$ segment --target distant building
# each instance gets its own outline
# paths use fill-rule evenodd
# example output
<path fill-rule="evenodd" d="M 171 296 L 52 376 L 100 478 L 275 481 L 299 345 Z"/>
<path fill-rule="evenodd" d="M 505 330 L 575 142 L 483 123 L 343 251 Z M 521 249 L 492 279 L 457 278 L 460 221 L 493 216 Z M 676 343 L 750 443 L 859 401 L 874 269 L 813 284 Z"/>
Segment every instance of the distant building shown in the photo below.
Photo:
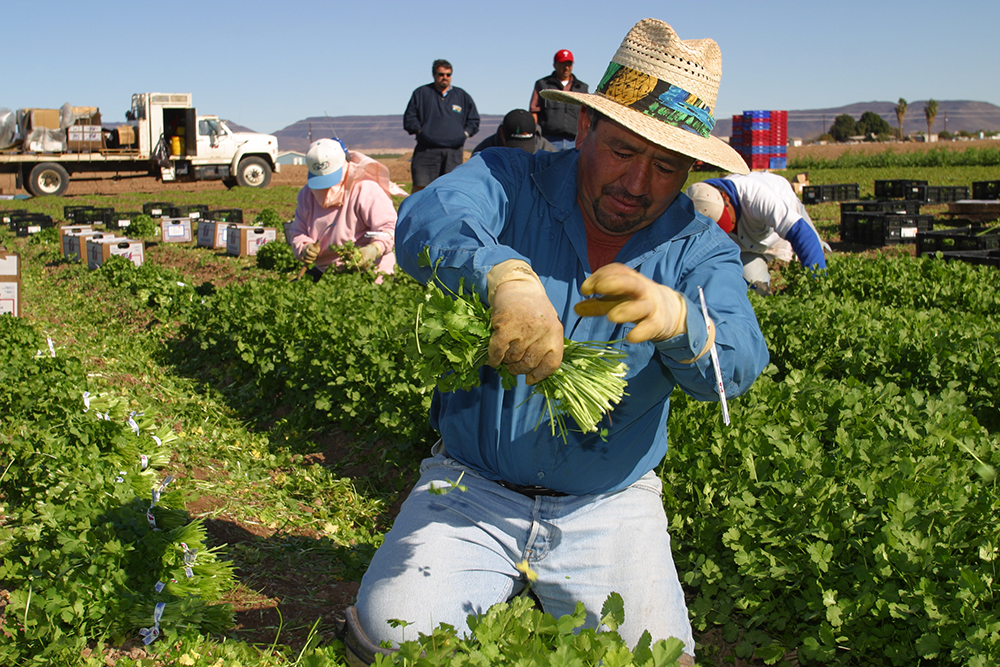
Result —
<path fill-rule="evenodd" d="M 305 154 L 300 152 L 292 151 L 283 151 L 278 153 L 277 162 L 282 165 L 305 165 Z"/>

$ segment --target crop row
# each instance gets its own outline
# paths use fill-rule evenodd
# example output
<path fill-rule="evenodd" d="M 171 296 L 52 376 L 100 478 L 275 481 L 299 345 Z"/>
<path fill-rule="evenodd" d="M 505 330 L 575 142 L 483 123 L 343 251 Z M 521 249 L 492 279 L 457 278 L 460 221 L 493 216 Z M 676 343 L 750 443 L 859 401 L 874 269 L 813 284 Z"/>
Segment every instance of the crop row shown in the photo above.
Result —
<path fill-rule="evenodd" d="M 746 396 L 733 403 L 733 427 L 722 427 L 717 407 L 675 396 L 670 425 L 671 450 L 661 468 L 680 570 L 693 595 L 692 616 L 700 630 L 719 625 L 743 654 L 774 660 L 792 651 L 802 660 L 838 664 L 913 664 L 922 658 L 968 664 L 995 664 L 1000 658 L 1000 625 L 995 588 L 1000 531 L 994 519 L 1000 509 L 995 470 L 1000 463 L 995 402 L 1000 376 L 995 350 L 1000 346 L 1000 280 L 994 271 L 930 259 L 833 257 L 826 280 L 816 281 L 790 268 L 787 289 L 780 297 L 754 301 L 774 362 Z M 363 438 L 378 438 L 402 449 L 428 445 L 433 437 L 425 421 L 429 394 L 405 353 L 421 291 L 405 277 L 378 286 L 362 275 L 339 275 L 314 284 L 273 281 L 227 288 L 191 312 L 184 337 L 200 364 L 211 363 L 241 390 L 237 399 L 266 412 L 288 407 L 302 423 L 339 425 Z"/>

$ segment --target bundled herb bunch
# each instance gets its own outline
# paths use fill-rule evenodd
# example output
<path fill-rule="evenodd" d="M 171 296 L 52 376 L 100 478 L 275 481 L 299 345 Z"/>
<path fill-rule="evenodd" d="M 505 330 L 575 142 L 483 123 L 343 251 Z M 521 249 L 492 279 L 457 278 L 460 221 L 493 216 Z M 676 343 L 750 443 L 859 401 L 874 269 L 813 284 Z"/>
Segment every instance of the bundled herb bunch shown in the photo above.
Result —
<path fill-rule="evenodd" d="M 491 311 L 474 292 L 466 293 L 460 281 L 457 294 L 438 281 L 436 268 L 427 284 L 423 303 L 418 306 L 411 358 L 418 359 L 420 379 L 436 385 L 441 392 L 472 389 L 480 384 L 480 369 L 487 363 L 490 337 L 492 333 Z M 533 386 L 533 393 L 541 394 L 545 400 L 545 411 L 553 433 L 566 441 L 567 425 L 566 418 L 570 417 L 583 433 L 597 432 L 599 423 L 625 393 L 627 367 L 621 360 L 626 355 L 608 343 L 575 341 L 567 338 L 564 342 L 563 362 L 554 373 Z M 513 389 L 517 380 L 503 365 L 496 369 L 506 390 Z M 431 264 L 426 249 L 420 261 Z"/>

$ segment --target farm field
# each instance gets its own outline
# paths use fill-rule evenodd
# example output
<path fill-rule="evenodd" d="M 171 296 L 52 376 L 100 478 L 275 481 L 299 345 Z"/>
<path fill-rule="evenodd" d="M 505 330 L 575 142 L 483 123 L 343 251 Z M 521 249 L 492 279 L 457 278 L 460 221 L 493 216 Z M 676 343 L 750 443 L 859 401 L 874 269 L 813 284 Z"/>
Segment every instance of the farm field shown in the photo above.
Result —
<path fill-rule="evenodd" d="M 313 284 L 195 244 L 148 243 L 144 267 L 113 261 L 97 272 L 64 260 L 58 246 L 42 236 L 16 238 L 0 229 L 0 243 L 22 255 L 22 317 L 0 317 L 0 664 L 233 665 L 337 665 L 343 661 L 335 620 L 355 594 L 362 574 L 435 437 L 425 420 L 431 394 L 405 354 L 422 288 L 403 275 L 377 285 L 366 275 L 340 273 Z M 808 208 L 821 234 L 834 247 L 826 280 L 812 280 L 794 265 L 781 268 L 776 297 L 751 297 L 771 353 L 771 364 L 749 393 L 730 402 L 733 426 L 722 426 L 718 406 L 672 396 L 670 450 L 660 469 L 677 565 L 686 588 L 702 665 L 1000 665 L 1000 612 L 998 608 L 1000 419 L 996 398 L 1000 385 L 1000 269 L 913 256 L 913 245 L 869 249 L 840 242 L 836 202 Z M 62 217 L 62 206 L 81 204 L 136 211 L 151 200 L 242 209 L 247 221 L 270 209 L 282 220 L 290 219 L 305 169 L 282 169 L 283 179 L 264 190 L 139 188 L 64 197 L 0 203 Z M 1000 179 L 995 167 L 810 169 L 811 184 L 859 182 L 862 197 L 871 196 L 875 179 L 922 179 L 939 186 Z M 147 646 L 138 631 L 155 627 L 160 637 Z M 403 184 L 409 177 L 397 163 L 392 177 Z"/>

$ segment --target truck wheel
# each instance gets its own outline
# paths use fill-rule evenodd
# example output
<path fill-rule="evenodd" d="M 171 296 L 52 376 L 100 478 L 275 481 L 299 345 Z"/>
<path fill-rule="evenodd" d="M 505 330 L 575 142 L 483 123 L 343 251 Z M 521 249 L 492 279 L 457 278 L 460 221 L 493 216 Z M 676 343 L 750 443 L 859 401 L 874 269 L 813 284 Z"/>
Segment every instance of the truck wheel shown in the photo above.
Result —
<path fill-rule="evenodd" d="M 271 176 L 271 169 L 267 162 L 260 158 L 256 157 L 249 157 L 243 159 L 239 164 L 236 176 L 238 184 L 243 187 L 249 187 L 262 188 L 268 186 Z"/>
<path fill-rule="evenodd" d="M 34 196 L 62 196 L 68 187 L 70 179 L 69 173 L 60 165 L 56 163 L 41 163 L 32 168 L 25 184 L 25 189 Z"/>

